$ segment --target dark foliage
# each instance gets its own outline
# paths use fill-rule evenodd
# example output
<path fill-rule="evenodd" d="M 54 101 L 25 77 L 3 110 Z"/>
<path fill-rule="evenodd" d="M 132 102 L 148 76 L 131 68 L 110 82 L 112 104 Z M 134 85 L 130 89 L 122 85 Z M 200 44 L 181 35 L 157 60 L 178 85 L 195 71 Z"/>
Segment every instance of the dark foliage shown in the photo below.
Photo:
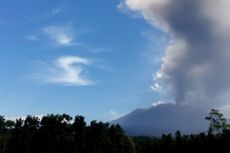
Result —
<path fill-rule="evenodd" d="M 198 134 L 194 135 L 181 135 L 179 131 L 173 136 L 169 134 L 168 135 L 164 135 L 160 138 L 142 137 L 134 137 L 134 141 L 136 145 L 136 153 L 151 153 L 172 152 L 212 152 L 225 153 L 229 152 L 230 148 L 230 131 L 226 130 L 220 135 L 207 134 L 203 133 Z"/>
<path fill-rule="evenodd" d="M 110 125 L 107 123 L 92 121 L 90 125 L 87 126 L 83 116 L 75 116 L 74 122 L 71 117 L 65 114 L 61 115 L 55 115 L 51 114 L 51 115 L 44 116 L 40 121 L 38 117 L 27 116 L 25 120 L 17 119 L 14 123 L 14 121 L 5 120 L 4 116 L 0 116 L 0 153 L 132 153 L 132 145 L 129 140 L 129 137 L 125 135 L 123 131 L 119 125 Z"/>
<path fill-rule="evenodd" d="M 150 153 L 173 152 L 194 152 L 207 151 L 211 152 L 213 151 L 222 153 L 229 152 L 230 148 L 230 133 L 229 126 L 222 114 L 217 111 L 219 110 L 211 110 L 210 114 L 206 118 L 206 120 L 210 121 L 210 127 L 206 133 L 187 135 L 182 134 L 178 130 L 174 135 L 170 134 L 164 134 L 161 138 L 151 137 L 130 137 L 125 135 L 122 129 L 119 125 L 110 125 L 107 123 L 92 121 L 88 126 L 82 116 L 76 116 L 74 119 L 70 116 L 66 114 L 60 115 L 55 115 L 53 114 L 45 116 L 40 120 L 39 118 L 31 116 L 27 116 L 26 120 L 18 119 L 15 121 L 5 120 L 4 116 L 0 116 L 0 153 Z"/>
<path fill-rule="evenodd" d="M 210 126 L 207 132 L 205 133 L 186 135 L 182 135 L 179 130 L 173 136 L 170 134 L 166 134 L 168 135 L 163 134 L 161 138 L 147 137 L 134 137 L 134 141 L 136 145 L 136 153 L 145 153 L 178 152 L 212 152 L 225 153 L 229 152 L 230 148 L 230 135 L 229 124 L 227 124 L 226 120 L 223 116 L 218 110 L 212 109 L 208 116 L 204 118 L 210 122 Z"/>

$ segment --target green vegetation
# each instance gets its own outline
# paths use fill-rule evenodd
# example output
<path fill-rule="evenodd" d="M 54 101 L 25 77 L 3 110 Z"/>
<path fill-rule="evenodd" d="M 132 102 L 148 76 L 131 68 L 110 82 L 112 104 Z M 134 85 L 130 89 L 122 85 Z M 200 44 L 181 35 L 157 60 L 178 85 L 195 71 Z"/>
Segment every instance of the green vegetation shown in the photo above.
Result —
<path fill-rule="evenodd" d="M 122 129 L 119 125 L 110 125 L 107 123 L 92 121 L 88 126 L 82 116 L 76 116 L 74 119 L 70 116 L 65 114 L 61 115 L 55 115 L 53 114 L 45 116 L 40 120 L 38 117 L 28 116 L 25 120 L 21 119 L 14 121 L 7 120 L 2 116 L 0 116 L 0 153 L 146 153 L 177 152 L 185 152 L 192 151 L 196 152 L 201 151 L 229 152 L 230 148 L 230 133 L 229 126 L 221 113 L 217 110 L 212 109 L 208 116 L 204 118 L 210 122 L 210 126 L 207 132 L 189 135 L 184 135 L 177 131 L 175 135 L 169 134 L 164 134 L 161 138 L 151 137 L 130 137 L 125 135 Z"/>

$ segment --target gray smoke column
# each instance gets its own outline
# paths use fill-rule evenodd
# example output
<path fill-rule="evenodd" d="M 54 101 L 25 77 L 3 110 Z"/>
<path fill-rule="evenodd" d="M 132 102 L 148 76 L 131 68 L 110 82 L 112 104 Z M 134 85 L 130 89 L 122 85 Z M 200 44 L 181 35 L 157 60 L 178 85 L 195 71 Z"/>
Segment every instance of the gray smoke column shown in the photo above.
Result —
<path fill-rule="evenodd" d="M 165 52 L 160 69 L 154 75 L 154 83 L 153 88 L 158 89 L 162 88 L 172 96 L 177 104 L 187 104 L 200 107 L 204 106 L 207 108 L 217 106 L 221 106 L 228 103 L 228 99 L 230 102 L 230 8 L 230 0 L 124 0 L 119 6 L 120 8 L 124 8 L 140 14 L 152 25 L 168 33 L 171 37 L 172 41 L 166 49 Z"/>

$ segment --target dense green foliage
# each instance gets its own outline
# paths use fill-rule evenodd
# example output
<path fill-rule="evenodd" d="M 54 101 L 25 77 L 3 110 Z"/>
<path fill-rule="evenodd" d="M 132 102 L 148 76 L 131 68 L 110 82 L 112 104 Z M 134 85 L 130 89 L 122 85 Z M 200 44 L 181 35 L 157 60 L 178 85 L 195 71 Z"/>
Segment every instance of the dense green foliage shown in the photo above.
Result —
<path fill-rule="evenodd" d="M 82 116 L 76 116 L 73 121 L 71 116 L 65 114 L 61 115 L 53 115 L 53 114 L 45 116 L 40 120 L 39 118 L 31 116 L 27 116 L 25 120 L 21 119 L 14 121 L 7 120 L 2 116 L 0 116 L 0 153 L 150 153 L 173 152 L 193 152 L 206 151 L 229 152 L 230 148 L 230 133 L 229 126 L 226 122 L 226 120 L 218 110 L 213 109 L 205 119 L 210 122 L 210 126 L 206 133 L 187 135 L 182 134 L 178 130 L 174 135 L 170 134 L 164 134 L 161 138 L 151 137 L 130 137 L 125 135 L 122 129 L 119 125 L 109 125 L 109 123 L 105 123 L 93 121 L 88 126 Z"/>

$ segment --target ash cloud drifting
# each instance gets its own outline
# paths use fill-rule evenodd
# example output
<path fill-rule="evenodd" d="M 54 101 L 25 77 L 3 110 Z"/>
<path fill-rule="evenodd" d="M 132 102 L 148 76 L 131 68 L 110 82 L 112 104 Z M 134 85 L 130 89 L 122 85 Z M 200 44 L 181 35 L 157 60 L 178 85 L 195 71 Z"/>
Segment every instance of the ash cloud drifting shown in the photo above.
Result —
<path fill-rule="evenodd" d="M 154 76 L 154 83 L 153 88 L 157 89 L 160 87 L 167 91 L 168 94 L 172 96 L 176 104 L 187 104 L 195 106 L 201 106 L 210 107 L 221 106 L 228 103 L 230 99 L 230 8 L 230 0 L 145 0 L 125 0 L 118 6 L 121 8 L 127 9 L 141 14 L 150 24 L 168 33 L 172 39 L 172 43 L 169 44 L 165 51 L 161 66 Z"/>

